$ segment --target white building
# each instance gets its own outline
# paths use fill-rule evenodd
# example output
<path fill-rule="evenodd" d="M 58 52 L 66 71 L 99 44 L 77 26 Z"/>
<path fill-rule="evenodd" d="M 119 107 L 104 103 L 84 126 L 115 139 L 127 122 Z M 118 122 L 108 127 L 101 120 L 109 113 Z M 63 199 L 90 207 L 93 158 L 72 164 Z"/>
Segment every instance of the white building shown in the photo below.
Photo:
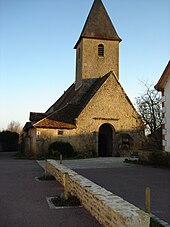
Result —
<path fill-rule="evenodd" d="M 158 82 L 155 86 L 155 87 L 157 90 L 162 92 L 162 129 L 162 135 L 163 133 L 162 141 L 163 147 L 165 152 L 170 152 L 170 61 L 169 61 Z"/>

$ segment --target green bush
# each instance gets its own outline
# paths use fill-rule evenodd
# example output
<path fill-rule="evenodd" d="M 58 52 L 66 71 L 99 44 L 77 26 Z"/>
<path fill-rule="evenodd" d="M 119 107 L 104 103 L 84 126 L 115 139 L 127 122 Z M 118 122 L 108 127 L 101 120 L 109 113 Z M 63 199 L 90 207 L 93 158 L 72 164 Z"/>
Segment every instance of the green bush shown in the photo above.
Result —
<path fill-rule="evenodd" d="M 149 162 L 154 165 L 161 166 L 170 167 L 170 153 L 169 155 L 166 151 L 165 153 L 161 152 L 152 152 L 152 153 L 149 157 Z"/>
<path fill-rule="evenodd" d="M 157 220 L 155 220 L 152 216 L 150 219 L 150 227 L 164 227 L 164 225 L 163 225 Z"/>
<path fill-rule="evenodd" d="M 53 156 L 57 158 L 59 158 L 60 154 L 61 155 L 66 158 L 69 158 L 75 156 L 75 153 L 73 148 L 70 143 L 66 142 L 58 141 L 55 142 L 50 144 L 48 151 L 49 149 L 49 156 Z"/>
<path fill-rule="evenodd" d="M 75 155 L 75 159 L 80 159 L 93 158 L 97 157 L 96 151 L 94 150 L 88 150 L 86 151 L 81 151 L 77 152 L 76 157 Z"/>
<path fill-rule="evenodd" d="M 51 199 L 52 203 L 57 207 L 72 206 L 72 207 L 79 206 L 81 205 L 80 201 L 76 196 L 70 195 L 69 195 L 68 199 L 66 199 L 62 196 L 58 196 Z"/>
<path fill-rule="evenodd" d="M 2 151 L 7 152 L 13 151 L 17 151 L 19 147 L 18 145 L 19 135 L 18 133 L 9 131 L 3 131 L 1 132 L 0 133 L 0 142 L 2 147 Z"/>

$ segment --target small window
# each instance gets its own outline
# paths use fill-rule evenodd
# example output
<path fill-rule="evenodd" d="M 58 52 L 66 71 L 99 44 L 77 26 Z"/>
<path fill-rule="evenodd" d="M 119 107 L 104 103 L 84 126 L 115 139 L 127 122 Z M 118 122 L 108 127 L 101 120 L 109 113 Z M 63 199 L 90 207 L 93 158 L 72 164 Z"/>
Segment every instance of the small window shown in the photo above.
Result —
<path fill-rule="evenodd" d="M 103 44 L 99 44 L 98 47 L 98 56 L 100 57 L 104 57 L 104 45 Z"/>
<path fill-rule="evenodd" d="M 37 130 L 37 136 L 40 136 L 41 132 L 40 134 L 40 130 Z"/>
<path fill-rule="evenodd" d="M 58 135 L 63 135 L 63 131 L 62 130 L 58 130 Z"/>

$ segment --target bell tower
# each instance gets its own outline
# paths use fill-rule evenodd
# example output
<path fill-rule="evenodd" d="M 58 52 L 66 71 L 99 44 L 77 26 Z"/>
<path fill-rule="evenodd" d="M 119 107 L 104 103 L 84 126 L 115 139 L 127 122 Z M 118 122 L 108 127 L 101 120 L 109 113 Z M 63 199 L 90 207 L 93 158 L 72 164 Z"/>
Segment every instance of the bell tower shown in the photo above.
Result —
<path fill-rule="evenodd" d="M 76 88 L 80 87 L 83 79 L 98 78 L 104 76 L 107 72 L 113 71 L 118 80 L 119 78 L 119 44 L 121 41 L 113 25 L 103 4 L 101 0 L 94 0 L 94 2 L 88 16 L 81 34 L 74 48 L 76 51 Z"/>

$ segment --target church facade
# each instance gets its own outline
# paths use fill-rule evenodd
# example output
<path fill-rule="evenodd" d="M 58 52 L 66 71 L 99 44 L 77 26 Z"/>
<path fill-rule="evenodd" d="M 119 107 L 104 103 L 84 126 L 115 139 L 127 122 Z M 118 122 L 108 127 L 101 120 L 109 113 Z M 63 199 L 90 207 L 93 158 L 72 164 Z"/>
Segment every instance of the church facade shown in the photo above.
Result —
<path fill-rule="evenodd" d="M 25 153 L 32 155 L 46 152 L 50 143 L 56 141 L 60 141 L 69 142 L 73 147 L 76 152 L 81 152 L 91 154 L 95 154 L 98 156 L 106 156 L 123 155 L 128 152 L 140 148 L 143 136 L 143 124 L 141 119 L 119 82 L 119 45 L 121 41 L 113 25 L 101 0 L 94 0 L 93 4 L 81 34 L 74 48 L 76 49 L 76 77 L 75 81 L 59 99 L 44 113 L 40 113 L 30 112 L 30 122 L 27 122 L 23 130 L 23 137 L 22 142 Z"/>

